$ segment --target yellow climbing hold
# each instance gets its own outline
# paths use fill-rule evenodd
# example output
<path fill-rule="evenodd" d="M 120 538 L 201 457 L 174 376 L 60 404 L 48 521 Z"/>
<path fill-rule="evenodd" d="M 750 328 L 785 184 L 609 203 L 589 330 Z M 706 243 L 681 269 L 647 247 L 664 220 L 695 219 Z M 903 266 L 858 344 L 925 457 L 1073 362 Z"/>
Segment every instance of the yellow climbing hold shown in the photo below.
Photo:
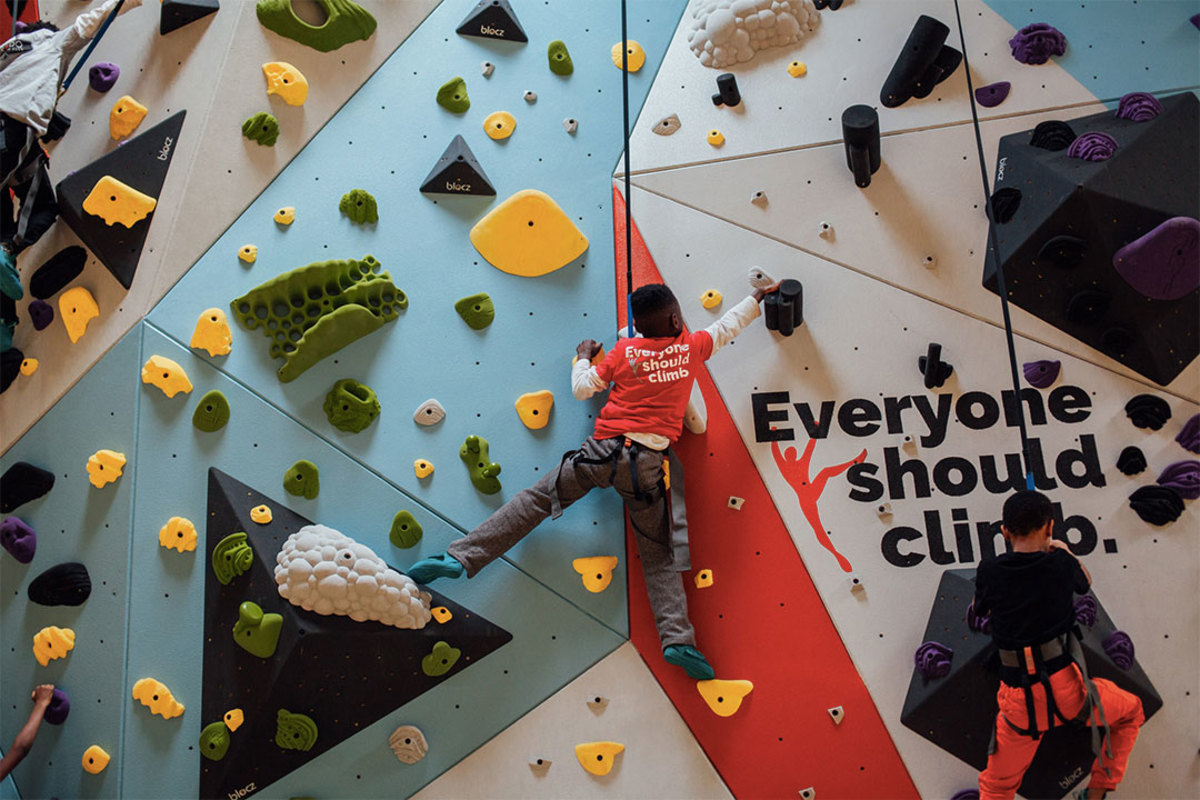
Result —
<path fill-rule="evenodd" d="M 37 370 L 39 366 L 39 361 L 35 358 L 26 358 L 21 362 L 20 369 L 20 373 L 26 377 L 33 375 Z"/>
<path fill-rule="evenodd" d="M 706 139 L 709 144 L 715 147 L 718 147 L 724 144 L 725 138 L 719 129 L 713 129 L 708 132 Z"/>
<path fill-rule="evenodd" d="M 252 264 L 256 261 L 258 249 L 256 245 L 250 244 L 245 244 L 238 251 L 238 258 L 243 262 Z"/>
<path fill-rule="evenodd" d="M 90 321 L 99 316 L 99 308 L 94 298 L 88 290 L 81 286 L 76 286 L 63 293 L 59 298 L 58 304 L 65 328 L 72 343 L 76 343 L 83 335 Z"/>
<path fill-rule="evenodd" d="M 636 40 L 627 40 L 628 48 L 627 60 L 629 72 L 637 72 L 641 69 L 645 62 L 645 52 L 642 46 Z M 611 47 L 611 55 L 614 65 L 619 69 L 623 68 L 622 46 L 622 42 L 618 42 Z"/>
<path fill-rule="evenodd" d="M 163 683 L 151 678 L 142 678 L 135 683 L 132 690 L 132 697 L 148 708 L 153 713 L 161 716 L 165 719 L 170 719 L 182 715 L 186 709 L 184 705 L 176 701 L 169 689 Z"/>
<path fill-rule="evenodd" d="M 60 628 L 56 626 L 47 626 L 40 630 L 33 638 L 33 652 L 36 659 L 41 666 L 47 666 L 50 661 L 65 657 L 74 648 L 75 634 L 71 628 Z"/>
<path fill-rule="evenodd" d="M 98 745 L 91 745 L 85 751 L 82 757 L 82 766 L 85 771 L 91 774 L 98 774 L 104 770 L 110 761 L 110 757 L 108 753 Z"/>
<path fill-rule="evenodd" d="M 788 65 L 787 70 L 791 77 L 798 78 L 807 74 L 807 67 L 805 63 L 801 61 L 793 61 Z"/>
<path fill-rule="evenodd" d="M 293 224 L 295 217 L 295 207 L 287 206 L 279 209 L 275 214 L 273 219 L 276 223 L 287 226 Z"/>
<path fill-rule="evenodd" d="M 170 358 L 158 355 L 152 355 L 143 366 L 141 373 L 142 382 L 159 388 L 169 399 L 181 392 L 190 393 L 193 387 L 183 367 Z"/>
<path fill-rule="evenodd" d="M 706 588 L 713 585 L 713 574 L 711 570 L 706 569 L 698 571 L 694 578 L 694 583 L 697 588 Z"/>
<path fill-rule="evenodd" d="M 506 139 L 512 135 L 515 130 L 516 124 L 516 120 L 509 112 L 503 111 L 498 111 L 489 115 L 484 121 L 484 130 L 491 139 L 496 140 L 501 140 Z"/>
<path fill-rule="evenodd" d="M 223 720 L 225 725 L 231 732 L 236 730 L 244 723 L 244 716 L 243 711 L 239 708 L 234 708 L 224 714 Z"/>
<path fill-rule="evenodd" d="M 156 199 L 133 188 L 106 174 L 98 180 L 82 204 L 83 211 L 91 215 L 101 217 L 109 227 L 118 223 L 130 229 L 137 223 L 147 217 L 155 208 L 157 203 Z"/>
<path fill-rule="evenodd" d="M 267 82 L 267 95 L 277 95 L 289 105 L 295 106 L 302 105 L 307 97 L 309 86 L 305 76 L 294 66 L 285 62 L 270 62 L 262 64 L 262 68 Z"/>
<path fill-rule="evenodd" d="M 576 572 L 580 574 L 585 587 L 589 592 L 598 593 L 604 591 L 611 583 L 613 571 L 618 563 L 618 557 L 612 556 L 594 556 L 574 559 L 572 565 Z"/>
<path fill-rule="evenodd" d="M 101 449 L 88 458 L 86 469 L 91 483 L 95 488 L 102 488 L 106 485 L 115 481 L 121 476 L 126 462 L 125 454 L 106 449 Z"/>
<path fill-rule="evenodd" d="M 434 465 L 430 462 L 424 459 L 416 459 L 414 462 L 414 471 L 417 478 L 422 479 L 426 478 L 433 474 L 434 470 Z"/>
<path fill-rule="evenodd" d="M 516 400 L 515 407 L 521 421 L 527 428 L 535 430 L 544 428 L 549 422 L 550 412 L 554 402 L 553 393 L 549 390 L 541 390 L 534 392 L 523 394 Z"/>
<path fill-rule="evenodd" d="M 159 542 L 160 546 L 180 552 L 190 552 L 195 551 L 197 544 L 197 532 L 193 523 L 185 518 L 177 516 L 171 518 L 159 531 Z"/>
<path fill-rule="evenodd" d="M 714 679 L 705 681 L 697 681 L 697 689 L 711 710 L 719 716 L 726 717 L 731 716 L 738 711 L 743 700 L 754 688 L 752 683 L 747 680 L 726 680 Z"/>
<path fill-rule="evenodd" d="M 190 341 L 190 348 L 206 350 L 210 356 L 214 357 L 229 354 L 231 350 L 231 332 L 225 312 L 221 309 L 215 307 L 204 310 L 199 316 Z"/>
<path fill-rule="evenodd" d="M 716 308 L 722 303 L 723 297 L 722 293 L 717 290 L 707 290 L 701 297 L 701 302 L 703 307 L 710 310 Z"/>
<path fill-rule="evenodd" d="M 583 254 L 588 249 L 588 240 L 550 196 L 538 190 L 522 190 L 511 196 L 481 219 L 470 231 L 471 242 L 486 260 L 501 271 L 524 277 L 537 277 L 561 268 Z"/>
<path fill-rule="evenodd" d="M 443 624 L 451 620 L 453 616 L 449 609 L 444 606 L 439 606 L 431 609 L 431 613 L 433 617 L 438 623 Z"/>
<path fill-rule="evenodd" d="M 147 113 L 147 108 L 127 94 L 118 99 L 110 111 L 110 135 L 113 140 L 118 140 L 129 136 L 141 124 Z"/>
<path fill-rule="evenodd" d="M 601 776 L 607 775 L 613 767 L 615 756 L 624 751 L 625 745 L 613 742 L 602 741 L 575 745 L 575 752 L 581 766 L 588 772 L 594 775 Z"/>
<path fill-rule="evenodd" d="M 267 524 L 271 522 L 273 518 L 273 514 L 269 506 L 262 504 L 251 509 L 250 514 L 252 521 L 259 524 Z"/>
<path fill-rule="evenodd" d="M 595 366 L 602 362 L 606 354 L 602 347 L 590 361 L 591 365 Z M 572 367 L 579 360 L 577 355 L 572 358 Z"/>

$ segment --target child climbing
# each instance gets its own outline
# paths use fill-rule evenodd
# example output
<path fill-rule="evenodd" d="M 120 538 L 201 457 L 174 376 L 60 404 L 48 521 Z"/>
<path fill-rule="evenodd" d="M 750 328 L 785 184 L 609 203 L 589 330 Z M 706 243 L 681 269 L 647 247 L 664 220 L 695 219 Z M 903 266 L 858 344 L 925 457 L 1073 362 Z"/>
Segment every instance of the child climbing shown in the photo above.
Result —
<path fill-rule="evenodd" d="M 54 690 L 54 685 L 44 684 L 36 687 L 31 694 L 34 706 L 27 721 L 15 738 L 11 746 L 4 754 L 0 762 L 0 781 L 3 781 L 31 750 L 46 710 L 50 705 Z"/>
<path fill-rule="evenodd" d="M 695 635 L 688 616 L 681 571 L 688 568 L 672 540 L 686 539 L 686 528 L 673 520 L 662 467 L 670 446 L 679 437 L 695 373 L 712 354 L 726 345 L 761 313 L 758 304 L 769 290 L 758 288 L 702 332 L 684 333 L 678 301 L 667 286 L 649 283 L 632 294 L 631 307 L 638 338 L 622 338 L 596 366 L 589 362 L 603 350 L 593 339 L 580 342 L 572 372 L 573 395 L 583 401 L 613 385 L 607 401 L 597 417 L 594 433 L 576 450 L 565 453 L 558 467 L 533 486 L 520 492 L 465 537 L 452 543 L 446 552 L 417 562 L 407 573 L 420 584 L 439 578 L 471 577 L 516 544 L 547 517 L 555 517 L 593 488 L 612 486 L 624 500 L 639 549 L 650 602 L 666 661 L 683 668 L 692 679 L 713 679 L 713 669 L 695 645 Z"/>
<path fill-rule="evenodd" d="M 1075 631 L 1073 595 L 1087 593 L 1092 577 L 1061 540 L 1053 540 L 1053 509 L 1049 499 L 1036 491 L 1018 491 L 1003 504 L 1002 532 L 1012 551 L 981 562 L 977 571 L 974 610 L 978 616 L 991 616 L 991 633 L 1001 658 L 1001 684 L 997 693 L 998 712 L 995 725 L 995 747 L 979 780 L 980 800 L 1013 798 L 1036 752 L 1042 734 L 1060 724 L 1089 724 L 1098 735 L 1105 725 L 1108 729 L 1102 751 L 1098 746 L 1089 786 L 1077 798 L 1102 798 L 1120 783 L 1144 717 L 1140 699 L 1105 679 L 1088 679 Z"/>

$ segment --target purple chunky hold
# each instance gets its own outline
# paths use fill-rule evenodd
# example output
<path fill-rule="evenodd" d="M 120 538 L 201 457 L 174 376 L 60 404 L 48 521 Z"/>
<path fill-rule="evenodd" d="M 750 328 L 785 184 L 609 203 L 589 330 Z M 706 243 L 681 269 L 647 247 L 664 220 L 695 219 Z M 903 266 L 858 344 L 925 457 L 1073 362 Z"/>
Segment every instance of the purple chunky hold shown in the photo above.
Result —
<path fill-rule="evenodd" d="M 1040 360 L 1022 364 L 1024 375 L 1029 384 L 1040 389 L 1048 388 L 1057 379 L 1061 369 L 1061 362 L 1056 360 Z"/>
<path fill-rule="evenodd" d="M 1150 299 L 1161 300 L 1176 300 L 1184 297 L 1200 286 L 1200 220 L 1188 217 L 1175 217 L 1165 221 L 1139 238 L 1119 249 L 1113 256 L 1113 266 L 1129 285 Z"/>
<path fill-rule="evenodd" d="M 1020 62 L 1034 65 L 1046 63 L 1051 56 L 1060 56 L 1064 54 L 1066 45 L 1066 38 L 1060 31 L 1046 23 L 1034 23 L 1019 30 L 1009 41 L 1013 57 Z"/>
<path fill-rule="evenodd" d="M 28 312 L 35 330 L 41 331 L 51 324 L 54 318 L 54 311 L 52 306 L 43 300 L 33 300 L 28 307 Z"/>
<path fill-rule="evenodd" d="M 1132 92 L 1126 94 L 1120 99 L 1116 115 L 1119 118 L 1140 122 L 1148 121 L 1153 119 L 1163 112 L 1163 106 L 1153 95 L 1143 92 Z"/>
<path fill-rule="evenodd" d="M 991 629 L 991 624 L 990 615 L 981 617 L 976 613 L 972 602 L 968 607 L 966 614 L 966 621 L 969 628 L 973 631 L 989 634 Z"/>
<path fill-rule="evenodd" d="M 92 66 L 88 71 L 89 85 L 95 92 L 104 93 L 110 90 L 115 84 L 120 74 L 119 66 L 110 62 L 101 62 Z"/>
<path fill-rule="evenodd" d="M 1070 145 L 1068 149 L 1068 156 L 1074 158 L 1090 161 L 1103 161 L 1112 157 L 1118 147 L 1117 141 L 1107 134 L 1100 132 L 1087 132 L 1077 137 Z"/>
<path fill-rule="evenodd" d="M 1185 424 L 1174 440 L 1185 449 L 1194 453 L 1200 454 L 1200 412 L 1190 418 Z"/>
<path fill-rule="evenodd" d="M 1200 14 L 1196 14 L 1191 17 L 1189 21 L 1198 29 L 1200 29 Z"/>
<path fill-rule="evenodd" d="M 997 106 L 1003 102 L 1007 97 L 1011 89 L 1011 83 L 1006 81 L 1002 81 L 980 87 L 976 89 L 974 95 L 978 104 L 988 108 Z"/>
<path fill-rule="evenodd" d="M 980 800 L 980 795 L 977 789 L 966 789 L 956 792 L 949 800 Z"/>
<path fill-rule="evenodd" d="M 27 23 L 18 20 L 15 23 L 13 31 L 14 35 L 23 33 L 28 27 Z"/>
<path fill-rule="evenodd" d="M 1134 646 L 1130 638 L 1125 632 L 1116 630 L 1102 642 L 1103 649 L 1117 667 L 1123 670 L 1127 670 L 1134 664 Z"/>
<path fill-rule="evenodd" d="M 22 520 L 14 516 L 8 516 L 0 522 L 0 545 L 6 550 L 20 563 L 27 564 L 33 559 L 36 551 L 37 540 L 35 531 Z"/>
<path fill-rule="evenodd" d="M 48 724 L 59 725 L 66 721 L 70 710 L 70 703 L 67 694 L 59 688 L 55 688 L 49 704 L 45 710 L 43 718 Z"/>
<path fill-rule="evenodd" d="M 915 652 L 914 659 L 916 668 L 925 679 L 929 680 L 943 677 L 949 674 L 953 650 L 937 642 L 927 641 L 920 645 Z"/>
<path fill-rule="evenodd" d="M 1087 627 L 1092 627 L 1096 621 L 1098 610 L 1098 604 L 1094 596 L 1089 594 L 1080 596 L 1074 603 L 1074 614 L 1075 620 Z"/>
<path fill-rule="evenodd" d="M 1200 461 L 1192 460 L 1186 460 L 1171 464 L 1164 469 L 1157 479 L 1157 483 L 1162 486 L 1174 489 L 1182 498 L 1192 500 L 1200 498 Z"/>

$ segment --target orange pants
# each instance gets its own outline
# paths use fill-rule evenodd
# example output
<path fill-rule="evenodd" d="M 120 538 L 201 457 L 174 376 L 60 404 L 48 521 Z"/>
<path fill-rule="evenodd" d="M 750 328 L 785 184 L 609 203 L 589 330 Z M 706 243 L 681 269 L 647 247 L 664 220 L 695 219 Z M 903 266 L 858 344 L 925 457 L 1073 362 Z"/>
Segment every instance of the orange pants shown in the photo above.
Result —
<path fill-rule="evenodd" d="M 996 750 L 989 758 L 987 767 L 979 779 L 980 800 L 1008 800 L 1013 798 L 1035 754 L 1040 741 L 1018 733 L 1005 721 L 1004 717 L 1020 728 L 1029 728 L 1025 690 L 1001 683 L 997 696 L 999 711 L 996 722 Z M 1141 699 L 1104 679 L 1093 679 L 1109 726 L 1109 741 L 1114 756 L 1110 759 L 1098 758 L 1091 771 L 1091 787 L 1106 790 L 1114 789 L 1123 777 L 1128 759 L 1144 720 Z M 1050 676 L 1050 684 L 1060 715 L 1071 720 L 1081 711 L 1086 695 L 1079 668 L 1073 664 Z M 1048 719 L 1044 686 L 1036 683 L 1032 688 L 1037 728 L 1041 732 L 1061 723 L 1055 718 Z M 1100 724 L 1094 710 L 1089 724 Z"/>

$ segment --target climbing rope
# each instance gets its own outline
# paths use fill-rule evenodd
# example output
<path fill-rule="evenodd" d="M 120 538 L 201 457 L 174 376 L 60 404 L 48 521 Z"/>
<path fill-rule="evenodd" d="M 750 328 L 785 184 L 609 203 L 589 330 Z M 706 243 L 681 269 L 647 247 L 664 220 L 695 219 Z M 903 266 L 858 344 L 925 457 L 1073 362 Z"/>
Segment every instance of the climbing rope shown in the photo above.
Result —
<path fill-rule="evenodd" d="M 996 265 L 997 288 L 1000 299 L 1007 346 L 1022 455 L 1025 468 L 1026 488 L 1031 490 L 1035 488 L 1029 450 L 1029 441 L 1023 405 L 1021 401 L 1021 388 L 1015 350 L 1015 344 L 1003 266 L 995 247 L 995 218 L 979 119 L 975 99 L 959 2 L 955 0 L 955 9 L 973 124 L 988 221 L 987 249 L 985 256 L 994 258 Z"/>
<path fill-rule="evenodd" d="M 621 0 L 622 60 L 623 101 L 624 173 L 626 286 L 626 298 L 627 326 L 631 336 L 633 331 L 633 322 L 631 296 L 633 291 L 631 199 L 630 182 L 630 118 L 628 57 L 629 53 L 627 29 L 627 0 Z"/>
<path fill-rule="evenodd" d="M 70 72 L 60 88 L 58 95 L 60 97 L 65 93 L 74 79 L 88 59 L 122 8 L 124 0 L 120 0 L 110 13 Z"/>

